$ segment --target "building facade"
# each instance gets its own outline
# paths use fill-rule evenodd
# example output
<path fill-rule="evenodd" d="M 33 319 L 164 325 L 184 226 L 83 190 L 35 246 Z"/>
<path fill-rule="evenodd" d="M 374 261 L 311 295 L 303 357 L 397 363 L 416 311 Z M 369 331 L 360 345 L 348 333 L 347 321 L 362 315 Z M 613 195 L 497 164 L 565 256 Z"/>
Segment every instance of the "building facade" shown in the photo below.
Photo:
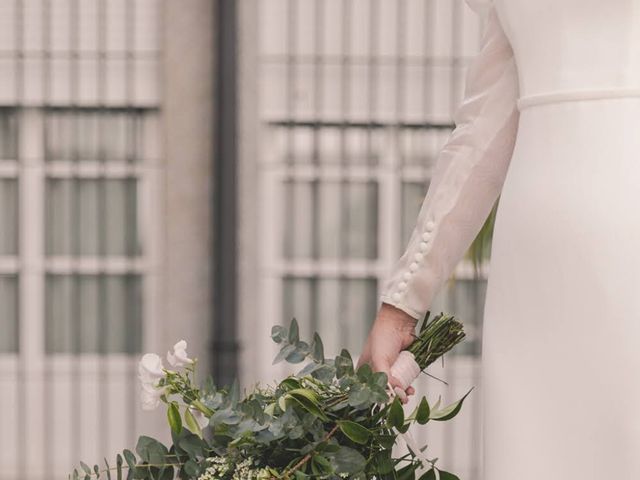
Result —
<path fill-rule="evenodd" d="M 140 433 L 163 436 L 164 412 L 142 413 L 137 402 L 136 362 L 143 351 L 163 352 L 183 337 L 206 370 L 223 348 L 244 385 L 272 381 L 288 371 L 270 364 L 275 351 L 269 339 L 270 326 L 297 318 L 304 336 L 319 331 L 330 354 L 345 346 L 357 355 L 376 312 L 383 279 L 408 241 L 439 150 L 450 131 L 453 111 L 461 97 L 466 65 L 477 50 L 481 25 L 460 0 L 8 0 L 0 3 L 0 411 L 11 412 L 0 436 L 0 479 L 39 479 L 66 475 L 79 460 L 95 462 L 133 444 Z M 451 401 L 477 385 L 484 279 L 475 279 L 470 264 L 461 262 L 454 281 L 440 293 L 432 310 L 455 311 L 464 323 L 469 337 L 435 374 L 450 384 L 423 378 L 418 391 Z M 456 421 L 419 434 L 451 469 L 470 479 L 477 478 L 479 459 L 478 397 L 471 396 Z M 219 56 L 230 43 L 219 35 L 221 22 L 237 32 L 225 57 L 235 58 L 235 98 L 221 100 L 220 82 L 229 82 Z M 236 233 L 232 275 L 225 279 L 218 241 L 229 224 Z M 236 149 L 220 148 L 220 132 L 230 108 L 237 125 Z M 222 167 L 229 167 L 234 206 L 228 209 L 217 182 Z M 216 329 L 221 301 L 232 304 L 234 330 Z"/>

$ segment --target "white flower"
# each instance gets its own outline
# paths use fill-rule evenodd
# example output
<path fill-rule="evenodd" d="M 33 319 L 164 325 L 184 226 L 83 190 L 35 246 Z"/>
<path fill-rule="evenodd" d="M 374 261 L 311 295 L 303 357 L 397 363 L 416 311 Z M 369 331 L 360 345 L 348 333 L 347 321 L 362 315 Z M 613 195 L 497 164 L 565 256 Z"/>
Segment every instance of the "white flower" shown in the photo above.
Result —
<path fill-rule="evenodd" d="M 187 343 L 185 340 L 181 340 L 175 344 L 173 348 L 173 352 L 169 351 L 167 354 L 167 360 L 171 366 L 178 368 L 186 366 L 195 362 L 187 356 L 186 347 L 187 349 Z"/>
<path fill-rule="evenodd" d="M 158 387 L 160 381 L 165 375 L 163 368 L 162 361 L 158 355 L 150 353 L 143 356 L 138 365 L 138 375 L 142 389 L 140 397 L 143 410 L 152 410 L 158 407 L 160 401 L 160 397 L 165 393 L 165 389 Z"/>
<path fill-rule="evenodd" d="M 149 384 L 142 384 L 141 394 L 140 397 L 141 401 L 142 409 L 148 411 L 156 409 L 160 405 L 161 396 L 165 393 L 163 388 L 159 388 Z"/>
<path fill-rule="evenodd" d="M 152 353 L 148 353 L 143 356 L 138 365 L 138 376 L 142 385 L 157 385 L 159 380 L 165 376 L 165 373 L 163 369 L 162 361 L 158 355 Z"/>

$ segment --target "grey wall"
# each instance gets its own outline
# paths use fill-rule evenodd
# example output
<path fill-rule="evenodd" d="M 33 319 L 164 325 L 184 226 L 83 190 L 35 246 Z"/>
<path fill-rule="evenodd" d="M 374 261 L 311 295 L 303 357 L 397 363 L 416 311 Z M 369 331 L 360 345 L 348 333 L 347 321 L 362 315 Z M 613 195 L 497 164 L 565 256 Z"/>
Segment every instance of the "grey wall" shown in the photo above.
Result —
<path fill-rule="evenodd" d="M 211 228 L 213 191 L 212 164 L 214 121 L 214 40 L 215 2 L 210 0 L 166 0 L 164 11 L 164 45 L 163 128 L 166 168 L 165 188 L 164 265 L 163 315 L 165 326 L 159 339 L 161 345 L 168 345 L 183 337 L 190 343 L 190 351 L 198 357 L 203 370 L 211 364 L 207 354 L 210 340 L 212 279 L 212 232 Z"/>

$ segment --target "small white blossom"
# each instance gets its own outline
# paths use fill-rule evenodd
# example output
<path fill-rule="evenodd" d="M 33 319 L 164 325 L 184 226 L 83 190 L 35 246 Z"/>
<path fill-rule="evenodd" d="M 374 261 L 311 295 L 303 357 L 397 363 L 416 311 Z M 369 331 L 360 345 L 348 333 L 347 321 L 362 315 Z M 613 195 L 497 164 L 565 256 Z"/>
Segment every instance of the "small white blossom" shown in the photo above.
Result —
<path fill-rule="evenodd" d="M 149 385 L 157 385 L 158 381 L 166 375 L 163 369 L 162 361 L 158 355 L 152 353 L 148 353 L 143 356 L 138 365 L 138 375 L 141 383 Z"/>
<path fill-rule="evenodd" d="M 231 470 L 232 466 L 228 459 L 221 457 L 211 457 L 206 459 L 210 464 L 206 469 L 204 473 L 197 480 L 217 480 L 221 479 Z"/>
<path fill-rule="evenodd" d="M 267 480 L 271 478 L 271 474 L 267 468 L 252 468 L 255 462 L 253 458 L 249 458 L 235 464 L 229 459 L 224 457 L 211 457 L 207 459 L 209 465 L 205 471 L 197 480 L 221 480 L 224 478 L 228 478 L 228 474 L 232 472 L 231 480 Z"/>
<path fill-rule="evenodd" d="M 147 384 L 142 384 L 142 387 L 140 396 L 142 407 L 142 409 L 148 411 L 156 409 L 160 403 L 161 397 L 164 393 L 164 389 Z"/>
<path fill-rule="evenodd" d="M 150 353 L 143 356 L 138 365 L 138 375 L 141 386 L 141 390 L 140 399 L 143 410 L 153 410 L 159 406 L 161 396 L 164 394 L 164 388 L 159 388 L 159 382 L 165 375 L 163 368 L 162 362 L 159 356 L 155 354 Z"/>
<path fill-rule="evenodd" d="M 185 340 L 181 340 L 175 344 L 173 348 L 173 352 L 167 352 L 167 360 L 171 366 L 178 368 L 186 366 L 192 364 L 194 361 L 187 356 L 186 347 L 187 349 L 187 343 Z"/>

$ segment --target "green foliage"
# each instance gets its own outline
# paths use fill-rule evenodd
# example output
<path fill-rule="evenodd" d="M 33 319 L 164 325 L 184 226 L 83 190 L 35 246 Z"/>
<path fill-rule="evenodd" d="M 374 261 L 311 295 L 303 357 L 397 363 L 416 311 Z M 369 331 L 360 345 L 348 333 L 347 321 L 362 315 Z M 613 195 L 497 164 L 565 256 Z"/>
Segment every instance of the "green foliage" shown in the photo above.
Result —
<path fill-rule="evenodd" d="M 171 402 L 168 407 L 167 411 L 168 421 L 171 430 L 179 434 L 182 428 L 182 420 L 180 415 L 179 408 L 177 402 Z"/>
<path fill-rule="evenodd" d="M 113 470 L 117 479 L 166 480 L 177 478 L 182 480 L 283 479 L 334 479 L 345 477 L 356 479 L 414 479 L 418 470 L 428 468 L 420 480 L 435 478 L 435 459 L 426 464 L 411 451 L 401 458 L 393 458 L 392 449 L 400 432 L 404 432 L 413 424 L 425 425 L 429 420 L 446 421 L 457 415 L 466 396 L 440 410 L 440 400 L 432 407 L 424 396 L 412 414 L 406 417 L 402 404 L 387 391 L 387 376 L 365 364 L 356 370 L 350 353 L 344 349 L 334 358 L 325 358 L 322 341 L 316 333 L 310 343 L 301 340 L 298 323 L 294 318 L 289 326 L 273 326 L 271 337 L 280 347 L 274 362 L 286 361 L 293 364 L 304 364 L 298 373 L 284 379 L 276 385 L 258 386 L 242 397 L 237 383 L 230 387 L 217 388 L 209 378 L 200 388 L 194 385 L 195 363 L 182 371 L 168 371 L 159 384 L 169 392 L 161 399 L 167 406 L 167 417 L 173 443 L 168 447 L 148 436 L 140 436 L 134 452 L 126 450 L 116 457 L 115 467 L 91 468 L 84 463 L 69 476 L 74 480 L 88 480 L 102 476 L 110 479 Z M 432 342 L 434 351 L 423 343 L 415 351 L 432 359 L 443 353 L 442 343 Z M 444 329 L 426 325 L 420 332 L 432 331 L 437 338 L 445 338 Z M 458 479 L 452 474 L 439 470 L 442 480 Z M 203 429 L 195 415 L 204 416 L 209 424 Z"/>

